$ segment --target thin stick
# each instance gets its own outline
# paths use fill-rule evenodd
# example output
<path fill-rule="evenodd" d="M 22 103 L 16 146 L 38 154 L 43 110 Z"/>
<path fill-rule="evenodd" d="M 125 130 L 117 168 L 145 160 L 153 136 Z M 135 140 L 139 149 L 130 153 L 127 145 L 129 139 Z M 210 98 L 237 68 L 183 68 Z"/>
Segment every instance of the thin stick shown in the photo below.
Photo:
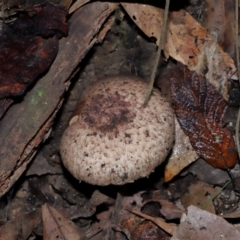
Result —
<path fill-rule="evenodd" d="M 146 107 L 150 98 L 152 91 L 154 83 L 154 81 L 156 76 L 157 70 L 159 64 L 161 53 L 161 51 L 163 47 L 164 39 L 165 41 L 166 30 L 168 15 L 169 10 L 170 0 L 166 0 L 164 15 L 163 23 L 162 28 L 162 29 L 160 32 L 160 39 L 157 54 L 155 61 L 155 63 L 152 71 L 151 78 L 147 91 L 145 99 L 143 106 Z"/>
<path fill-rule="evenodd" d="M 239 58 L 238 41 L 239 43 L 238 34 L 238 18 L 239 20 L 238 12 L 239 8 L 238 4 L 239 6 L 238 1 L 240 0 L 235 0 L 235 38 L 236 54 L 237 67 L 238 75 L 239 78 L 240 69 Z M 240 78 L 239 80 L 239 85 L 240 83 Z"/>
<path fill-rule="evenodd" d="M 239 56 L 238 39 L 238 7 L 238 0 L 235 0 L 235 39 L 236 53 L 237 69 L 237 74 L 239 79 L 239 83 L 240 85 L 240 80 L 239 76 L 240 70 L 239 60 Z M 240 152 L 239 135 L 239 130 L 240 114 L 240 107 L 239 109 L 237 118 L 236 129 L 236 142 L 238 154 L 239 158 L 240 156 Z"/>

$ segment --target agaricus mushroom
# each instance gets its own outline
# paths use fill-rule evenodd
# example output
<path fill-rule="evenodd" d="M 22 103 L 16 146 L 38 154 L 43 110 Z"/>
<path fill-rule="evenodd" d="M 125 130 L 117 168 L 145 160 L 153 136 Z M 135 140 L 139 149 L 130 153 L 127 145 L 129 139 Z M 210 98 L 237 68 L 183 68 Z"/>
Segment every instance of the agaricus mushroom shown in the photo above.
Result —
<path fill-rule="evenodd" d="M 174 119 L 173 112 L 169 103 L 161 94 L 159 90 L 154 89 L 147 107 L 143 107 L 145 95 L 148 84 L 140 79 L 135 77 L 114 76 L 97 82 L 87 90 L 83 94 L 68 127 L 64 133 L 61 142 L 60 151 L 63 163 L 73 176 L 78 179 L 94 185 L 106 185 L 113 184 L 120 185 L 131 182 L 140 178 L 148 176 L 154 169 L 164 161 L 172 146 L 174 138 Z"/>

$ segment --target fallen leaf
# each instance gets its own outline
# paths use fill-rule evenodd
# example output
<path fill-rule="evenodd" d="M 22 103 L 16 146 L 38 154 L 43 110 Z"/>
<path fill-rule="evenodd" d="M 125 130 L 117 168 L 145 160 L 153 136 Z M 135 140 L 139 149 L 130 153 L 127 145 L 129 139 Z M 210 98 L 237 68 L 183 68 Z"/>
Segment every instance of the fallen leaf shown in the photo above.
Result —
<path fill-rule="evenodd" d="M 68 9 L 71 5 L 72 4 L 72 0 L 61 0 L 60 4 Z"/>
<path fill-rule="evenodd" d="M 0 239 L 3 240 L 7 240 L 24 239 L 28 239 L 29 236 L 40 222 L 41 220 L 41 213 L 39 208 L 38 210 L 20 215 L 15 218 L 14 219 L 7 222 L 3 225 L 0 228 Z"/>
<path fill-rule="evenodd" d="M 200 209 L 194 206 L 189 206 L 187 214 L 183 214 L 180 225 L 176 230 L 171 240 L 187 240 L 185 239 L 192 240 L 200 239 L 209 240 L 220 240 L 224 239 L 239 240 L 240 238 L 240 232 L 231 224 L 230 224 L 222 218 L 217 216 L 216 215 Z"/>
<path fill-rule="evenodd" d="M 62 172 L 62 166 L 59 164 L 58 164 L 48 161 L 46 157 L 44 156 L 42 151 L 40 151 L 36 157 L 33 165 L 32 163 L 27 170 L 26 175 L 24 176 L 29 176 L 34 175 L 41 176 L 45 174 L 61 174 Z"/>
<path fill-rule="evenodd" d="M 201 182 L 197 182 L 197 183 L 191 185 L 188 190 L 188 193 L 187 193 L 181 197 L 181 202 L 182 204 L 185 208 L 186 210 L 189 206 L 193 205 L 204 210 L 206 210 L 212 213 L 215 213 L 215 209 L 211 198 L 217 194 L 217 193 L 222 189 L 217 187 L 215 188 L 205 183 Z"/>
<path fill-rule="evenodd" d="M 167 183 L 169 181 L 178 174 L 187 166 L 198 159 L 199 158 L 196 152 L 193 148 L 190 142 L 189 137 L 185 135 L 185 134 L 181 128 L 176 118 L 175 119 L 175 140 L 171 155 L 170 156 L 166 165 L 164 172 L 164 179 Z"/>
<path fill-rule="evenodd" d="M 168 220 L 176 219 L 180 219 L 182 214 L 184 213 L 184 211 L 176 206 L 173 202 L 167 201 L 169 200 L 154 198 L 153 196 L 153 199 L 151 199 L 144 201 L 144 204 L 141 209 L 142 209 L 142 212 L 149 215 L 156 216 L 160 212 L 162 216 L 163 216 Z M 151 208 L 149 209 L 153 211 L 152 212 L 146 211 L 145 208 L 146 204 L 151 204 L 152 206 L 152 210 Z M 156 208 L 156 206 L 154 209 L 154 203 L 159 203 L 160 205 L 160 206 Z"/>
<path fill-rule="evenodd" d="M 70 14 L 75 11 L 81 7 L 85 4 L 89 2 L 91 0 L 77 0 L 71 7 L 69 10 L 69 14 Z"/>
<path fill-rule="evenodd" d="M 226 182 L 230 180 L 229 173 L 228 175 L 227 171 L 221 169 L 215 168 L 202 159 L 199 159 L 188 168 L 188 172 L 191 173 L 196 176 L 199 180 L 207 183 L 212 185 L 216 185 L 223 186 Z M 237 187 L 237 182 L 236 185 Z"/>
<path fill-rule="evenodd" d="M 90 201 L 91 204 L 96 207 L 102 204 L 112 205 L 114 202 L 114 200 L 110 197 L 106 195 L 105 195 L 97 190 L 95 190 L 92 195 Z"/>
<path fill-rule="evenodd" d="M 179 71 L 177 71 L 175 76 L 172 78 L 171 91 L 173 106 L 176 115 L 179 123 L 184 132 L 189 138 L 191 143 L 198 155 L 214 167 L 218 168 L 227 169 L 232 167 L 236 164 L 238 157 L 237 153 L 234 149 L 235 145 L 233 137 L 230 131 L 223 127 L 223 117 L 227 107 L 227 103 L 223 98 L 205 78 L 190 70 L 185 66 L 179 63 Z"/>
<path fill-rule="evenodd" d="M 160 33 L 163 23 L 163 19 L 164 11 L 160 11 L 160 9 L 150 5 L 141 4 L 137 4 L 125 3 L 121 2 L 121 4 L 125 10 L 126 10 L 130 17 L 138 26 L 148 37 L 152 37 L 156 38 L 157 42 L 157 46 L 159 44 L 160 38 L 159 40 Z"/>
<path fill-rule="evenodd" d="M 132 213 L 137 215 L 138 216 L 143 217 L 143 218 L 151 221 L 168 233 L 172 235 L 173 235 L 174 231 L 176 230 L 176 226 L 171 224 L 167 223 L 161 219 L 156 217 L 152 217 L 148 215 L 144 214 L 140 212 L 139 211 L 126 209 L 128 211 Z"/>
<path fill-rule="evenodd" d="M 64 239 L 79 240 L 83 238 L 77 230 L 76 227 L 73 222 L 67 219 L 59 213 L 52 207 L 46 204 L 42 206 L 42 211 L 43 231 L 43 239 L 48 240 Z"/>
<path fill-rule="evenodd" d="M 160 212 L 167 220 L 177 219 L 181 217 L 184 212 L 184 211 L 179 208 L 173 203 L 163 199 L 159 199 L 161 200 L 158 200 L 161 205 Z"/>
<path fill-rule="evenodd" d="M 221 217 L 229 219 L 228 218 L 234 219 L 238 218 L 239 220 L 240 216 L 240 209 L 238 209 L 235 211 L 230 213 L 222 214 L 218 215 Z"/>

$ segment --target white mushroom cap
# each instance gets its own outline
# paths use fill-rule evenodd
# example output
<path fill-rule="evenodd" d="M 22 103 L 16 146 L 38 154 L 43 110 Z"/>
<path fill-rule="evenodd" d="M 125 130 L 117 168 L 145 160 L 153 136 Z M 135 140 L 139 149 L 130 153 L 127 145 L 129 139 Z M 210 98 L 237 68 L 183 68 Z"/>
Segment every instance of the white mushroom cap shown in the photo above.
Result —
<path fill-rule="evenodd" d="M 174 138 L 174 118 L 171 106 L 168 102 L 157 89 L 153 90 L 148 106 L 144 109 L 143 104 L 148 84 L 135 77 L 124 77 L 115 76 L 99 81 L 88 89 L 81 98 L 76 112 L 62 138 L 60 149 L 62 159 L 65 166 L 75 178 L 96 185 L 105 185 L 114 184 L 119 185 L 131 182 L 140 178 L 148 176 L 159 165 L 164 161 L 172 146 Z"/>

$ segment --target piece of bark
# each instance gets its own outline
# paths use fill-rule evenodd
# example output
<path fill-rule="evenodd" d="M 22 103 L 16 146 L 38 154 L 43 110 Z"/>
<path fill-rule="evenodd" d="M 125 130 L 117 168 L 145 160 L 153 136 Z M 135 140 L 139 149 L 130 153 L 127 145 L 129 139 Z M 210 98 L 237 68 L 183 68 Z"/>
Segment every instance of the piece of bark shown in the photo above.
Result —
<path fill-rule="evenodd" d="M 68 37 L 60 40 L 59 48 L 59 52 L 48 73 L 40 79 L 34 88 L 27 95 L 22 103 L 14 105 L 7 113 L 3 119 L 0 126 L 0 143 L 1 147 L 0 152 L 0 196 L 7 192 L 24 171 L 27 165 L 33 157 L 37 150 L 38 145 L 44 140 L 44 136 L 48 131 L 56 114 L 62 103 L 62 96 L 69 84 L 68 80 L 78 64 L 84 57 L 89 50 L 97 41 L 97 34 L 108 16 L 115 8 L 116 4 L 95 2 L 94 3 L 86 5 L 74 13 L 70 20 L 70 29 Z"/>
<path fill-rule="evenodd" d="M 59 39 L 63 36 L 67 36 L 68 28 L 66 20 L 67 14 L 67 10 L 60 6 L 54 6 L 43 0 L 42 0 L 41 4 L 33 4 L 27 8 L 21 8 L 16 2 L 15 10 L 18 6 L 21 12 L 16 20 L 10 23 L 4 25 L 3 31 L 0 34 L 0 119 L 12 103 L 16 97 L 19 97 L 25 94 L 27 88 L 37 80 L 37 77 L 46 72 L 57 55 Z"/>
<path fill-rule="evenodd" d="M 235 51 L 236 47 L 235 46 L 236 42 L 235 37 L 235 14 L 233 14 L 235 10 L 235 2 L 233 1 L 221 0 L 207 0 L 206 3 L 206 7 L 205 11 L 206 17 L 203 26 L 207 31 L 218 43 L 223 49 L 226 52 L 234 59 L 236 54 Z M 237 20 L 240 21 L 240 19 Z"/>

